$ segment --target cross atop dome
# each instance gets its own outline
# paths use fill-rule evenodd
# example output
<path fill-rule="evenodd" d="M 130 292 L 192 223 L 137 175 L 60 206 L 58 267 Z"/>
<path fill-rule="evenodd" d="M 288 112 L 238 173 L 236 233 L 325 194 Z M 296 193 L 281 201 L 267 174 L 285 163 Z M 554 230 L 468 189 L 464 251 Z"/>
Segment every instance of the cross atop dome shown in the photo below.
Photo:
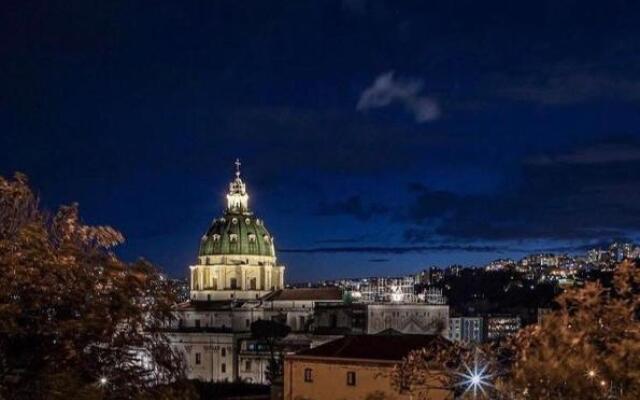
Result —
<path fill-rule="evenodd" d="M 250 213 L 248 207 L 248 199 L 249 197 L 246 191 L 246 186 L 240 177 L 240 169 L 241 163 L 239 159 L 236 159 L 235 164 L 236 169 L 235 174 L 235 179 L 229 184 L 229 191 L 227 195 L 227 212 L 247 214 Z"/>
<path fill-rule="evenodd" d="M 240 169 L 241 163 L 239 159 L 240 158 L 236 158 L 235 164 L 236 168 L 236 173 L 235 173 L 237 178 L 241 177 L 240 176 Z"/>

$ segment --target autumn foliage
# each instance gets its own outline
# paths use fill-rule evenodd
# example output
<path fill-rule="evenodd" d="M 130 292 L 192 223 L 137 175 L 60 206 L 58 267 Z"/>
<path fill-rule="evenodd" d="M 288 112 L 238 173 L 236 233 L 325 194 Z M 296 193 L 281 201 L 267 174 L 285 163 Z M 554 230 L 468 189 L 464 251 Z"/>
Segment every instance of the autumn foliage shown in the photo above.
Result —
<path fill-rule="evenodd" d="M 632 400 L 640 397 L 640 270 L 635 263 L 626 260 L 617 267 L 611 287 L 605 287 L 599 282 L 586 282 L 584 286 L 567 290 L 556 298 L 557 309 L 543 318 L 538 324 L 527 327 L 511 340 L 501 343 L 493 343 L 477 346 L 452 343 L 412 352 L 395 368 L 392 378 L 397 391 L 411 393 L 413 398 L 426 399 L 433 390 L 446 389 L 456 398 L 479 398 L 525 400 L 579 399 L 584 400 L 611 399 Z M 475 362 L 479 365 L 486 384 L 473 393 L 469 372 Z"/>
<path fill-rule="evenodd" d="M 503 392 L 517 399 L 640 399 L 640 323 L 638 316 L 640 301 L 640 269 L 632 262 L 623 262 L 616 269 L 612 287 L 607 288 L 598 282 L 587 282 L 583 288 L 568 290 L 557 298 L 558 311 L 544 318 L 539 325 L 528 327 L 519 334 L 511 344 L 515 354 L 509 375 L 501 383 Z"/>
<path fill-rule="evenodd" d="M 12 179 L 0 178 L 0 398 L 49 399 L 172 398 L 186 394 L 181 385 L 184 374 L 182 361 L 171 349 L 160 328 L 171 316 L 172 296 L 166 284 L 155 268 L 145 261 L 128 264 L 118 259 L 110 249 L 124 241 L 122 235 L 110 227 L 85 225 L 80 221 L 77 205 L 65 206 L 50 214 L 42 210 L 25 177 L 18 174 Z"/>

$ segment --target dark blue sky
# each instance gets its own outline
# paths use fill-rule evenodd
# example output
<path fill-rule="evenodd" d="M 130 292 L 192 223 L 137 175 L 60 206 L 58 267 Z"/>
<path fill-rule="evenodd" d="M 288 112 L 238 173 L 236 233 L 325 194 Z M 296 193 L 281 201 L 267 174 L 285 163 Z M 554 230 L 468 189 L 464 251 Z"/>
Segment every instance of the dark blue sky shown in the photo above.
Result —
<path fill-rule="evenodd" d="M 519 257 L 533 249 L 571 251 L 612 238 L 636 238 L 640 230 L 640 13 L 636 2 L 541 1 L 531 2 L 441 1 L 288 1 L 118 2 L 70 1 L 6 1 L 0 7 L 0 175 L 26 172 L 47 206 L 78 201 L 87 223 L 113 225 L 124 233 L 128 241 L 118 252 L 129 260 L 143 255 L 174 275 L 181 275 L 194 260 L 200 236 L 223 207 L 224 194 L 237 156 L 241 158 L 253 209 L 267 221 L 290 281 L 353 276 L 408 273 L 432 264 L 479 264 L 498 257 Z"/>

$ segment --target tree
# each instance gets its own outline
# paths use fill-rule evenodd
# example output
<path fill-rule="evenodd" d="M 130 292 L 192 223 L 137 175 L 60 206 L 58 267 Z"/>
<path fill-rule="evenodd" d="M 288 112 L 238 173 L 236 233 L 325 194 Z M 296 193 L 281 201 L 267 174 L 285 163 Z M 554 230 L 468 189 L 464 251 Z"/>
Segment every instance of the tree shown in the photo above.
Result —
<path fill-rule="evenodd" d="M 606 288 L 599 282 L 587 282 L 583 288 L 568 290 L 556 299 L 559 310 L 543 318 L 540 324 L 524 329 L 510 345 L 514 353 L 510 374 L 497 383 L 504 395 L 518 399 L 639 399 L 640 395 L 640 324 L 638 317 L 640 302 L 640 269 L 632 262 L 624 262 L 617 267 L 611 288 Z"/>
<path fill-rule="evenodd" d="M 398 391 L 408 391 L 418 398 L 426 398 L 430 390 L 442 388 L 453 391 L 455 396 L 465 396 L 520 400 L 582 399 L 586 400 L 611 399 L 631 400 L 640 398 L 640 270 L 636 264 L 626 261 L 617 266 L 610 288 L 599 282 L 588 282 L 582 287 L 567 290 L 555 299 L 557 310 L 543 318 L 540 324 L 527 327 L 510 341 L 473 348 L 458 344 L 435 346 L 410 353 L 394 371 L 393 382 Z M 475 395 L 471 390 L 476 387 Z"/>
<path fill-rule="evenodd" d="M 448 393 L 457 398 L 480 397 L 497 398 L 490 379 L 498 375 L 500 370 L 496 351 L 488 346 L 481 347 L 461 344 L 457 342 L 451 342 L 444 339 L 434 342 L 429 347 L 412 351 L 399 364 L 395 366 L 391 374 L 392 385 L 397 392 L 410 394 L 412 398 L 421 400 Z"/>
<path fill-rule="evenodd" d="M 286 337 L 292 329 L 283 322 L 272 320 L 257 320 L 251 324 L 251 328 L 252 336 L 267 345 L 270 355 L 269 363 L 267 371 L 267 378 L 271 383 L 278 382 L 283 373 L 283 362 L 279 344 L 282 338 Z"/>
<path fill-rule="evenodd" d="M 89 226 L 81 223 L 77 205 L 62 206 L 53 215 L 42 210 L 24 175 L 16 174 L 13 180 L 0 177 L 0 398 L 48 399 L 63 398 L 85 399 L 136 398 L 168 398 L 188 392 L 188 387 L 180 385 L 184 377 L 183 361 L 171 348 L 161 329 L 172 316 L 173 297 L 165 281 L 155 268 L 144 260 L 129 264 L 118 259 L 111 249 L 125 240 L 120 233 L 108 226 Z"/>

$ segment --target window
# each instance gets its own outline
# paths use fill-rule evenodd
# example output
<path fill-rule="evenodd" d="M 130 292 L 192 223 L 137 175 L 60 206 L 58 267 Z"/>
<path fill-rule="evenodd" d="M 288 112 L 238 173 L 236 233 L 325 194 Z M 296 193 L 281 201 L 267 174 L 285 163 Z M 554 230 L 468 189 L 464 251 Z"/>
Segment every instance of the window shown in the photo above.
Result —
<path fill-rule="evenodd" d="M 195 322 L 195 326 L 196 328 L 200 328 L 201 324 L 200 319 L 196 319 Z"/>
<path fill-rule="evenodd" d="M 235 278 L 231 278 L 230 281 L 230 285 L 231 289 L 237 289 L 237 279 Z"/>
<path fill-rule="evenodd" d="M 312 375 L 312 369 L 308 368 L 307 367 L 304 371 L 304 381 L 307 382 L 313 382 Z"/>
<path fill-rule="evenodd" d="M 201 363 L 201 354 L 199 353 L 195 353 L 195 363 L 196 365 L 200 365 Z"/>
<path fill-rule="evenodd" d="M 250 327 L 251 323 L 249 319 L 246 319 L 245 322 L 245 324 L 247 328 Z"/>
<path fill-rule="evenodd" d="M 227 348 L 223 347 L 221 349 L 221 357 L 225 357 L 226 355 L 226 349 Z"/>
<path fill-rule="evenodd" d="M 251 360 L 247 360 L 245 363 L 245 370 L 247 371 L 251 371 Z"/>
<path fill-rule="evenodd" d="M 355 386 L 356 384 L 356 374 L 354 371 L 351 371 L 347 372 L 347 385 L 351 386 Z"/>
<path fill-rule="evenodd" d="M 226 365 L 227 364 L 223 363 L 221 365 L 221 371 L 222 373 L 226 373 Z"/>

